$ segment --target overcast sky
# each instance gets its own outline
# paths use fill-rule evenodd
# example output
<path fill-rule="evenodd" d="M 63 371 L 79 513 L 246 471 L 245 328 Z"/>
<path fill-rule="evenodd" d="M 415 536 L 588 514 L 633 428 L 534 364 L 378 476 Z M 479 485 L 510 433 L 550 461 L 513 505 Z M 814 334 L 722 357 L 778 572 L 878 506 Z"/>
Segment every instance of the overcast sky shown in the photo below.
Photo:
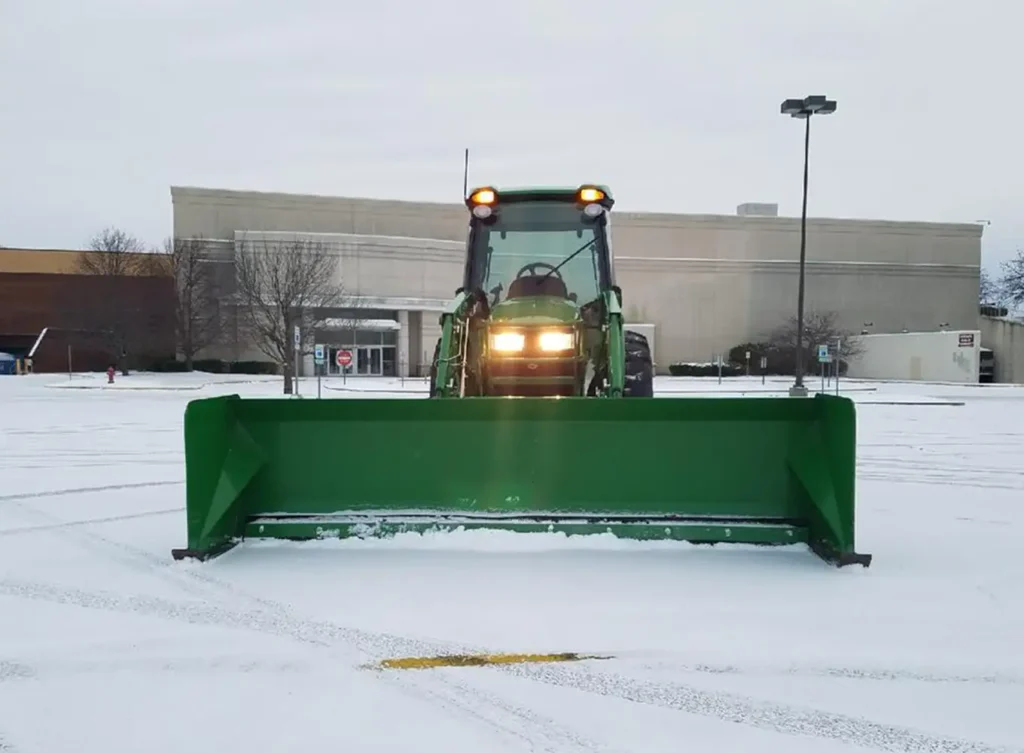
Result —
<path fill-rule="evenodd" d="M 779 202 L 781 214 L 800 214 L 802 125 L 779 114 L 781 99 L 821 93 L 838 100 L 838 112 L 812 124 L 810 215 L 961 222 L 988 220 L 983 245 L 986 267 L 1024 247 L 1024 114 L 1020 90 L 1024 59 L 1024 3 L 1014 0 L 528 0 L 476 3 L 466 0 L 0 0 L 0 245 L 77 248 L 102 226 L 118 225 L 157 245 L 171 230 L 170 184 L 458 202 L 461 197 L 463 147 L 471 148 L 470 183 L 609 183 L 622 209 L 731 214 L 744 201 Z"/>

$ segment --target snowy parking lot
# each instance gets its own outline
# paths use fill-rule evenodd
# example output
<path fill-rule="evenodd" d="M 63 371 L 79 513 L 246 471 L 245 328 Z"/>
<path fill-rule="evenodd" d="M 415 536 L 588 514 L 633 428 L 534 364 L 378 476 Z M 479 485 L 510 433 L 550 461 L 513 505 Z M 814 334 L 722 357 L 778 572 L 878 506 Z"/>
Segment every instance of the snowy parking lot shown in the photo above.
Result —
<path fill-rule="evenodd" d="M 191 751 L 623 751 L 653 753 L 741 751 L 930 753 L 1024 751 L 1024 387 L 842 381 L 839 389 L 858 403 L 858 548 L 875 556 L 871 568 L 830 569 L 801 547 L 764 549 L 473 532 L 367 541 L 247 544 L 207 564 L 173 562 L 169 550 L 185 543 L 182 414 L 188 400 L 219 394 L 277 396 L 280 380 L 268 377 L 136 374 L 107 385 L 105 375 L 0 377 L 0 751 L 9 752 L 148 753 Z M 607 657 L 584 662 L 385 671 L 365 668 L 369 661 L 449 652 L 576 652 Z M 658 378 L 659 396 L 782 395 L 790 380 Z M 424 398 L 424 380 L 331 379 L 318 386 L 323 399 Z M 306 378 L 299 394 L 315 399 L 318 384 Z M 324 468 L 343 483 L 345 468 Z"/>

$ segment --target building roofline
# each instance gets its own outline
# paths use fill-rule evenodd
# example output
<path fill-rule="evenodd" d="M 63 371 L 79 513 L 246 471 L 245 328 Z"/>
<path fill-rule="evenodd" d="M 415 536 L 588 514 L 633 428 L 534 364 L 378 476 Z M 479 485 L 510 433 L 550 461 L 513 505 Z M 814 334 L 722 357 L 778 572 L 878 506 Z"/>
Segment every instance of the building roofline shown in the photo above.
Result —
<path fill-rule="evenodd" d="M 382 198 L 377 197 L 275 192 L 180 185 L 170 185 L 172 202 L 190 197 L 212 199 L 256 200 L 311 205 L 344 202 L 409 210 L 436 209 L 465 213 L 463 202 L 445 202 Z M 655 226 L 676 225 L 681 222 L 721 226 L 789 230 L 800 225 L 800 216 L 769 216 L 704 213 L 630 211 L 624 209 L 612 213 L 612 223 L 627 223 L 631 226 Z M 942 222 L 918 220 L 887 220 L 871 218 L 807 217 L 808 226 L 818 229 L 875 230 L 885 232 L 921 232 L 926 231 L 957 234 L 981 238 L 984 229 L 981 224 L 972 222 Z"/>
<path fill-rule="evenodd" d="M 80 275 L 101 274 L 97 272 L 86 271 L 80 267 L 80 260 L 87 258 L 94 254 L 101 254 L 106 252 L 83 249 L 29 248 L 1 248 L 0 253 L 0 273 L 8 274 Z M 156 255 L 148 252 L 126 252 L 124 256 L 141 259 Z M 138 276 L 153 276 L 144 272 Z"/>
<path fill-rule="evenodd" d="M 385 198 L 381 197 L 279 192 L 178 185 L 170 185 L 172 203 L 176 198 L 197 197 L 245 199 L 259 198 L 265 200 L 273 200 L 296 203 L 333 203 L 338 201 L 371 203 L 385 205 L 404 206 L 410 209 L 428 207 L 456 209 L 469 215 L 463 202 L 444 202 Z"/>
<path fill-rule="evenodd" d="M 85 249 L 54 248 L 48 247 L 4 247 L 0 249 L 0 253 L 18 252 L 43 253 L 74 254 L 86 253 Z"/>
<path fill-rule="evenodd" d="M 78 248 L 80 249 L 68 248 L 34 247 L 0 247 L 0 254 L 13 252 L 24 253 L 57 254 L 71 254 L 78 255 L 85 254 L 108 253 L 101 250 Z M 121 252 L 126 256 L 146 257 L 155 255 L 159 255 L 163 252 L 155 251 L 134 251 L 130 252 Z"/>

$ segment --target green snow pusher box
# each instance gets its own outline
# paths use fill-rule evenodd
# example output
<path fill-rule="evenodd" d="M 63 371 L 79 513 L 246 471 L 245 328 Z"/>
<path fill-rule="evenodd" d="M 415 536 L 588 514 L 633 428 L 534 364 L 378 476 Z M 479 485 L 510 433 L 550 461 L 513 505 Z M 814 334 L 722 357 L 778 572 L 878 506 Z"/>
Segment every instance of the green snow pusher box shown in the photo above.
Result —
<path fill-rule="evenodd" d="M 244 399 L 236 395 L 191 401 L 184 412 L 187 548 L 173 550 L 175 559 L 213 557 L 246 538 L 310 539 L 460 528 L 488 528 L 526 532 L 605 533 L 633 539 L 674 539 L 701 543 L 804 544 L 829 563 L 870 565 L 871 555 L 856 553 L 854 538 L 856 423 L 853 401 L 841 397 L 601 399 L 587 398 L 357 399 L 341 400 Z"/>

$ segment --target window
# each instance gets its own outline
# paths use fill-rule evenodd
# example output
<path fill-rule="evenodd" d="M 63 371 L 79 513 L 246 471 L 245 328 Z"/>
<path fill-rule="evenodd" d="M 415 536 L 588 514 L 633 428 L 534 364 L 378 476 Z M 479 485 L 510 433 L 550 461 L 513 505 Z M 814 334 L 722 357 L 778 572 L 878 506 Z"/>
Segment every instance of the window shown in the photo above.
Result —
<path fill-rule="evenodd" d="M 471 286 L 483 289 L 492 305 L 506 299 L 513 282 L 518 278 L 532 275 L 560 279 L 565 289 L 559 294 L 559 285 L 545 286 L 544 294 L 564 295 L 582 306 L 599 297 L 602 286 L 600 255 L 603 250 L 603 236 L 596 221 L 586 217 L 576 205 L 539 202 L 525 202 L 501 207 L 494 222 L 490 224 L 477 222 L 472 251 Z"/>

